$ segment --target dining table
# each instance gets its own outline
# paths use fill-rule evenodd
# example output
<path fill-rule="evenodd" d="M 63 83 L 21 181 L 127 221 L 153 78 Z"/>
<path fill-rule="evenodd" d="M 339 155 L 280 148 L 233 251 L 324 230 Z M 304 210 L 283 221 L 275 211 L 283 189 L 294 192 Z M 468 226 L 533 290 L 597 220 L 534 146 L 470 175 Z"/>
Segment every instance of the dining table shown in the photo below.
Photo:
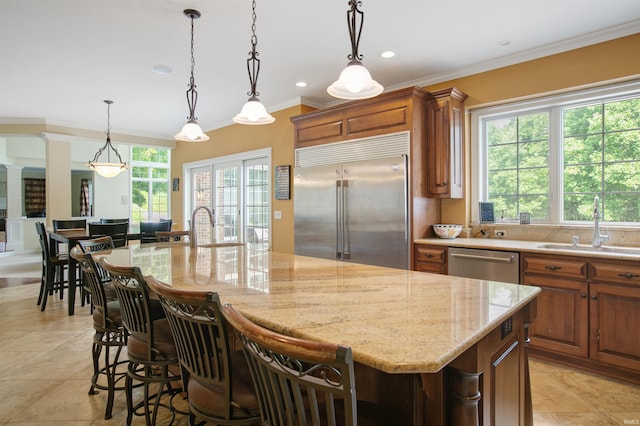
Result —
<path fill-rule="evenodd" d="M 138 267 L 144 276 L 152 276 L 164 285 L 195 292 L 216 292 L 223 303 L 230 303 L 251 320 L 269 329 L 300 338 L 343 344 L 352 347 L 358 399 L 384 404 L 403 411 L 415 425 L 454 424 L 477 425 L 532 425 L 531 398 L 526 344 L 528 326 L 535 316 L 536 298 L 541 290 L 537 287 L 344 262 L 269 251 L 252 244 L 192 247 L 188 244 L 156 243 L 139 245 L 134 243 L 126 247 L 92 254 L 97 261 L 119 266 Z"/>
<path fill-rule="evenodd" d="M 75 301 L 77 281 L 80 277 L 77 273 L 77 262 L 70 254 L 71 249 L 80 241 L 92 238 L 87 228 L 74 228 L 72 229 L 62 229 L 55 231 L 50 231 L 49 233 L 50 247 L 56 247 L 60 244 L 66 244 L 69 256 L 68 263 L 68 295 L 67 299 L 68 303 L 68 315 L 74 315 Z"/>

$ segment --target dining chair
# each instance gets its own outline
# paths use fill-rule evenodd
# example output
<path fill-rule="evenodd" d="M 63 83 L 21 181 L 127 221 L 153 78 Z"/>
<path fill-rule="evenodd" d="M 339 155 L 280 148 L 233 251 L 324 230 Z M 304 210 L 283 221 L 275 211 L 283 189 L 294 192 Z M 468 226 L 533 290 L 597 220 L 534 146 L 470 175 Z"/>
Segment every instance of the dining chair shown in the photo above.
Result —
<path fill-rule="evenodd" d="M 145 415 L 146 425 L 155 425 L 160 407 L 169 408 L 172 421 L 175 415 L 172 398 L 179 393 L 181 377 L 177 353 L 170 326 L 158 299 L 150 299 L 147 283 L 139 267 L 127 267 L 111 265 L 103 256 L 98 263 L 111 277 L 120 305 L 122 321 L 129 334 L 127 341 L 127 356 L 129 361 L 125 388 L 127 403 L 127 425 L 131 424 L 133 415 Z M 134 380 L 140 383 L 144 389 L 143 399 L 134 406 L 133 395 Z M 161 400 L 163 395 L 169 395 L 168 404 Z M 158 388 L 153 394 L 150 389 L 152 384 Z M 153 411 L 149 408 L 153 402 Z M 141 408 L 144 413 L 138 413 Z"/>
<path fill-rule="evenodd" d="M 218 294 L 210 292 L 195 292 L 176 290 L 157 281 L 152 277 L 148 277 L 147 282 L 150 288 L 159 298 L 171 327 L 182 371 L 183 382 L 186 388 L 190 415 L 190 424 L 195 424 L 197 418 L 218 425 L 261 425 L 260 414 L 258 401 L 246 360 L 242 351 L 232 351 L 232 333 L 221 313 L 221 306 Z"/>
<path fill-rule="evenodd" d="M 58 253 L 50 247 L 48 234 L 45 227 L 44 223 L 40 222 L 35 223 L 42 254 L 42 269 L 41 284 L 37 303 L 43 312 L 45 310 L 48 296 L 53 294 L 57 291 L 61 300 L 63 298 L 65 285 L 67 281 L 65 278 L 65 270 L 68 265 L 68 257 L 67 252 Z"/>
<path fill-rule="evenodd" d="M 87 220 L 85 219 L 54 220 L 52 222 L 52 226 L 54 233 L 60 230 L 71 229 L 86 229 L 87 225 Z M 55 247 L 52 247 L 56 253 L 68 253 L 69 248 L 66 243 L 57 243 Z"/>
<path fill-rule="evenodd" d="M 112 410 L 116 391 L 125 390 L 124 382 L 118 387 L 119 382 L 126 381 L 127 371 L 123 366 L 129 362 L 125 359 L 120 359 L 121 352 L 127 341 L 127 332 L 122 323 L 120 304 L 117 298 L 108 295 L 99 272 L 100 268 L 95 262 L 90 251 L 84 252 L 81 246 L 77 245 L 71 249 L 71 255 L 79 264 L 86 284 L 91 294 L 93 326 L 95 331 L 92 346 L 93 373 L 89 391 L 89 395 L 94 395 L 98 393 L 96 389 L 107 391 L 107 399 L 104 418 L 109 420 L 112 416 Z M 113 347 L 115 352 L 110 351 Z"/>
<path fill-rule="evenodd" d="M 53 231 L 56 231 L 64 229 L 86 229 L 87 225 L 87 219 L 72 219 L 70 220 L 52 220 Z"/>
<path fill-rule="evenodd" d="M 122 247 L 127 245 L 128 239 L 128 223 L 124 222 L 117 223 L 88 223 L 89 230 L 89 234 L 92 238 L 103 236 L 111 236 L 115 248 Z"/>
<path fill-rule="evenodd" d="M 140 222 L 140 232 L 141 236 L 140 243 L 143 244 L 148 243 L 152 243 L 157 241 L 156 234 L 157 231 L 171 231 L 172 225 L 172 219 L 165 220 L 161 220 L 157 222 Z"/>
<path fill-rule="evenodd" d="M 309 424 L 320 425 L 401 425 L 410 424 L 401 413 L 374 403 L 357 400 L 354 375 L 354 367 L 351 348 L 340 344 L 312 341 L 284 335 L 267 329 L 247 319 L 230 304 L 223 304 L 222 314 L 239 336 L 245 354 L 258 396 L 263 423 L 272 426 L 293 426 Z"/>
<path fill-rule="evenodd" d="M 129 224 L 129 218 L 116 219 L 102 218 L 100 219 L 100 223 L 125 223 Z"/>

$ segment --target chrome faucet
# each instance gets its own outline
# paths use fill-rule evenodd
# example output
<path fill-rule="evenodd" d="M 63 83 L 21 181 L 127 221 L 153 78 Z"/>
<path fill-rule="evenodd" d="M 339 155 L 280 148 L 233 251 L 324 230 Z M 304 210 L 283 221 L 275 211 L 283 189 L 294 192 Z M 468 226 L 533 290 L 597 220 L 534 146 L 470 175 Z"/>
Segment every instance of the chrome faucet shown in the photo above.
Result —
<path fill-rule="evenodd" d="M 596 195 L 594 198 L 594 211 L 593 215 L 594 221 L 594 229 L 592 241 L 592 247 L 601 247 L 603 242 L 607 242 L 609 240 L 609 236 L 606 234 L 600 234 L 600 225 L 599 202 L 599 197 Z"/>
<path fill-rule="evenodd" d="M 192 217 L 190 225 L 190 246 L 193 248 L 197 247 L 196 216 L 198 211 L 202 209 L 206 210 L 208 214 L 212 228 L 214 227 L 215 223 L 215 217 L 213 211 L 209 207 L 205 206 L 199 206 L 194 209 L 192 213 Z"/>

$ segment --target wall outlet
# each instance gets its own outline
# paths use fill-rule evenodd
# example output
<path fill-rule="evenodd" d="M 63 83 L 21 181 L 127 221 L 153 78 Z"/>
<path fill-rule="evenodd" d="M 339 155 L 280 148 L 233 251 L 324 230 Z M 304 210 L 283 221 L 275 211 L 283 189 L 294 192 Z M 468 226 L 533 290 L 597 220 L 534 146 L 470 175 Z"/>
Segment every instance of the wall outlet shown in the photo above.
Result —
<path fill-rule="evenodd" d="M 506 237 L 506 231 L 504 230 L 494 230 L 494 237 L 498 238 L 502 238 Z"/>

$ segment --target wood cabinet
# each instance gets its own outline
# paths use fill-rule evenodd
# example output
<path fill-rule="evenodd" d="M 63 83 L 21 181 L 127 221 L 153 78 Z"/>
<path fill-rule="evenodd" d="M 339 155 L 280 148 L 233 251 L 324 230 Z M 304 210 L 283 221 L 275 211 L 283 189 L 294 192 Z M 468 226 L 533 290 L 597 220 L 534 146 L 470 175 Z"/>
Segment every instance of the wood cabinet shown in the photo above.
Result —
<path fill-rule="evenodd" d="M 521 280 L 523 284 L 541 287 L 542 292 L 538 297 L 538 310 L 537 317 L 530 330 L 532 354 L 537 355 L 611 376 L 640 383 L 640 266 L 635 262 L 631 261 L 585 258 L 570 256 L 523 254 L 522 259 Z"/>
<path fill-rule="evenodd" d="M 427 182 L 427 191 L 430 197 L 439 198 L 463 198 L 464 192 L 464 144 L 463 140 L 464 130 L 464 101 L 468 96 L 455 88 L 451 88 L 431 93 L 436 101 L 429 110 L 429 124 L 427 154 L 429 162 L 426 174 Z"/>
<path fill-rule="evenodd" d="M 422 272 L 429 272 L 443 274 L 447 274 L 447 247 L 441 246 L 436 246 L 420 244 L 414 244 L 414 270 Z"/>
<path fill-rule="evenodd" d="M 640 372 L 640 265 L 629 263 L 617 263 L 591 262 L 590 267 L 589 309 L 591 330 L 590 337 L 590 358 Z"/>

